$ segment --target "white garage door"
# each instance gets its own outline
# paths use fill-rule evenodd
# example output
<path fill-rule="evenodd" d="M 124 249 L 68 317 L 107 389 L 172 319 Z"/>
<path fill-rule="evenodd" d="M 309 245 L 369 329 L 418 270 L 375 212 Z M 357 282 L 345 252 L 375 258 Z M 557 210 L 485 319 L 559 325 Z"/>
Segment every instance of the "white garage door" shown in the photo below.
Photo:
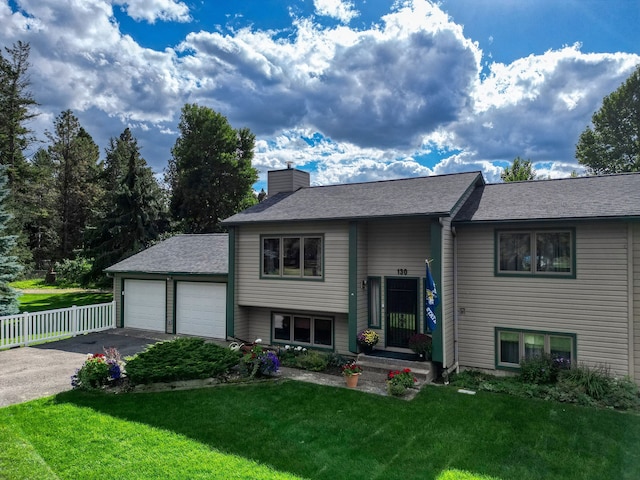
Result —
<path fill-rule="evenodd" d="M 127 327 L 164 332 L 166 329 L 166 283 L 162 281 L 140 280 L 126 279 L 124 283 L 124 294 L 123 298 L 124 306 L 124 326 Z"/>
<path fill-rule="evenodd" d="M 190 282 L 177 282 L 176 295 L 176 333 L 218 338 L 226 338 L 226 284 L 222 283 Z"/>

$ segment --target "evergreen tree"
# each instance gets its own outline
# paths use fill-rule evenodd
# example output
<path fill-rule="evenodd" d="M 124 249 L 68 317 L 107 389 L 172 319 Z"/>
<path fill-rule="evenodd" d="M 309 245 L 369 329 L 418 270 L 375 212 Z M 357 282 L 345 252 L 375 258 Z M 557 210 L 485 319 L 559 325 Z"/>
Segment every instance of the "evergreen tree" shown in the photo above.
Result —
<path fill-rule="evenodd" d="M 73 258 L 76 249 L 82 248 L 85 228 L 89 225 L 92 219 L 92 212 L 101 196 L 101 188 L 99 182 L 100 171 L 99 158 L 99 149 L 91 137 L 81 126 L 78 119 L 69 109 L 61 113 L 55 120 L 55 132 L 48 134 L 52 144 L 49 148 L 49 153 L 56 170 L 56 188 L 59 223 L 59 240 L 57 259 Z"/>
<path fill-rule="evenodd" d="M 220 221 L 228 217 L 247 206 L 258 202 L 251 189 L 257 178 L 257 171 L 251 166 L 255 137 L 247 128 L 236 130 L 232 128 L 225 117 L 209 108 L 187 103 L 183 108 L 179 126 L 180 134 L 172 150 L 172 155 L 167 172 L 167 176 L 171 189 L 171 212 L 179 230 L 185 233 L 208 233 L 220 230 Z"/>
<path fill-rule="evenodd" d="M 501 179 L 505 182 L 510 182 L 534 180 L 536 179 L 536 172 L 533 168 L 530 160 L 524 160 L 518 156 L 514 160 L 511 166 L 506 166 L 501 175 Z"/>
<path fill-rule="evenodd" d="M 140 154 L 136 140 L 127 128 L 117 140 L 111 139 L 110 146 L 107 150 L 107 160 L 105 170 L 105 180 L 109 187 L 105 190 L 104 203 L 108 205 L 90 236 L 90 252 L 94 259 L 92 274 L 93 279 L 99 278 L 105 268 L 149 246 L 159 235 L 163 218 L 164 195 L 155 178 L 152 171 Z"/>
<path fill-rule="evenodd" d="M 29 90 L 30 81 L 28 77 L 30 45 L 22 42 L 18 42 L 10 48 L 4 48 L 5 55 L 0 52 L 0 165 L 7 166 L 8 187 L 10 191 L 6 206 L 12 217 L 7 226 L 7 233 L 18 236 L 16 253 L 19 257 L 22 264 L 30 263 L 31 257 L 25 225 L 30 219 L 31 207 L 29 200 L 30 191 L 28 183 L 29 165 L 24 156 L 24 151 L 34 139 L 32 133 L 26 126 L 27 122 L 36 116 L 32 109 L 37 105 Z"/>
<path fill-rule="evenodd" d="M 26 191 L 24 195 L 25 201 L 29 208 L 23 220 L 24 230 L 28 237 L 29 246 L 36 269 L 48 269 L 57 253 L 59 244 L 60 220 L 59 213 L 56 207 L 58 196 L 56 190 L 56 183 L 55 179 L 56 169 L 51 157 L 46 149 L 40 148 L 32 158 L 26 176 Z"/>
<path fill-rule="evenodd" d="M 18 305 L 18 292 L 7 284 L 13 281 L 22 270 L 22 266 L 17 261 L 17 257 L 12 253 L 15 247 L 16 235 L 6 235 L 7 225 L 11 215 L 6 212 L 5 204 L 9 193 L 6 173 L 7 167 L 3 166 L 0 169 L 0 316 L 16 314 L 19 310 Z"/>

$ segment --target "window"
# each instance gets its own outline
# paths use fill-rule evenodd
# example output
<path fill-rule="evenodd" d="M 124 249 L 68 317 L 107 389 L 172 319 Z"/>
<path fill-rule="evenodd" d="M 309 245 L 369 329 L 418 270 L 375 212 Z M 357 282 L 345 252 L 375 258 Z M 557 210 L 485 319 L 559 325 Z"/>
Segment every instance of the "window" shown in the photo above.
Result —
<path fill-rule="evenodd" d="M 544 274 L 563 276 L 575 276 L 574 235 L 574 230 L 563 230 L 561 231 L 534 231 L 530 232 L 518 231 L 503 231 L 497 232 L 497 240 L 496 273 L 529 275 Z"/>
<path fill-rule="evenodd" d="M 381 277 L 369 277 L 367 282 L 368 286 L 368 303 L 369 325 L 370 327 L 379 328 L 381 327 Z"/>
<path fill-rule="evenodd" d="M 497 368 L 518 368 L 522 359 L 528 359 L 547 354 L 555 358 L 561 358 L 566 365 L 575 363 L 576 335 L 567 333 L 549 333 L 533 331 L 523 331 L 511 329 L 496 329 L 496 352 Z"/>
<path fill-rule="evenodd" d="M 333 319 L 324 317 L 300 314 L 272 313 L 272 332 L 274 342 L 282 343 L 283 342 L 320 347 L 331 347 L 333 344 Z"/>
<path fill-rule="evenodd" d="M 322 266 L 323 238 L 319 236 L 264 236 L 262 240 L 262 268 L 261 273 L 263 277 L 286 278 L 305 278 L 318 279 L 322 278 Z"/>

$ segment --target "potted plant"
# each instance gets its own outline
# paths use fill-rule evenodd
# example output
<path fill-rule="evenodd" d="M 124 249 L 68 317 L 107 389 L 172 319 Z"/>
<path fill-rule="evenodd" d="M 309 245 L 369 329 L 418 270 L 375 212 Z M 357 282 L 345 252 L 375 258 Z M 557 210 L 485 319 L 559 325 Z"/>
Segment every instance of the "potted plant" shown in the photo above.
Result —
<path fill-rule="evenodd" d="M 370 329 L 366 329 L 357 334 L 357 342 L 361 348 L 364 353 L 370 353 L 373 349 L 373 347 L 377 344 L 379 340 L 379 336 L 374 330 Z"/>
<path fill-rule="evenodd" d="M 345 378 L 348 388 L 355 388 L 357 385 L 359 377 L 363 370 L 361 366 L 357 364 L 355 360 L 342 365 L 341 368 L 342 374 Z"/>
<path fill-rule="evenodd" d="M 432 348 L 432 337 L 426 334 L 419 333 L 412 335 L 409 339 L 408 344 L 409 348 L 415 352 L 418 356 L 421 361 L 431 360 Z"/>

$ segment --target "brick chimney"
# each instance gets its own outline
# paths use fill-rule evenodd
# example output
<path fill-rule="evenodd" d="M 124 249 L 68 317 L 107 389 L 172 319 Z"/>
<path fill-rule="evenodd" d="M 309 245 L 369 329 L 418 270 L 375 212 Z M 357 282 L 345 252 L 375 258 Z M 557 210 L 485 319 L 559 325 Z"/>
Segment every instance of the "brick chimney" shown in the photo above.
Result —
<path fill-rule="evenodd" d="M 268 171 L 267 188 L 267 193 L 270 197 L 280 192 L 291 192 L 303 187 L 310 187 L 310 173 L 293 168 L 291 162 L 287 162 L 287 169 Z"/>

